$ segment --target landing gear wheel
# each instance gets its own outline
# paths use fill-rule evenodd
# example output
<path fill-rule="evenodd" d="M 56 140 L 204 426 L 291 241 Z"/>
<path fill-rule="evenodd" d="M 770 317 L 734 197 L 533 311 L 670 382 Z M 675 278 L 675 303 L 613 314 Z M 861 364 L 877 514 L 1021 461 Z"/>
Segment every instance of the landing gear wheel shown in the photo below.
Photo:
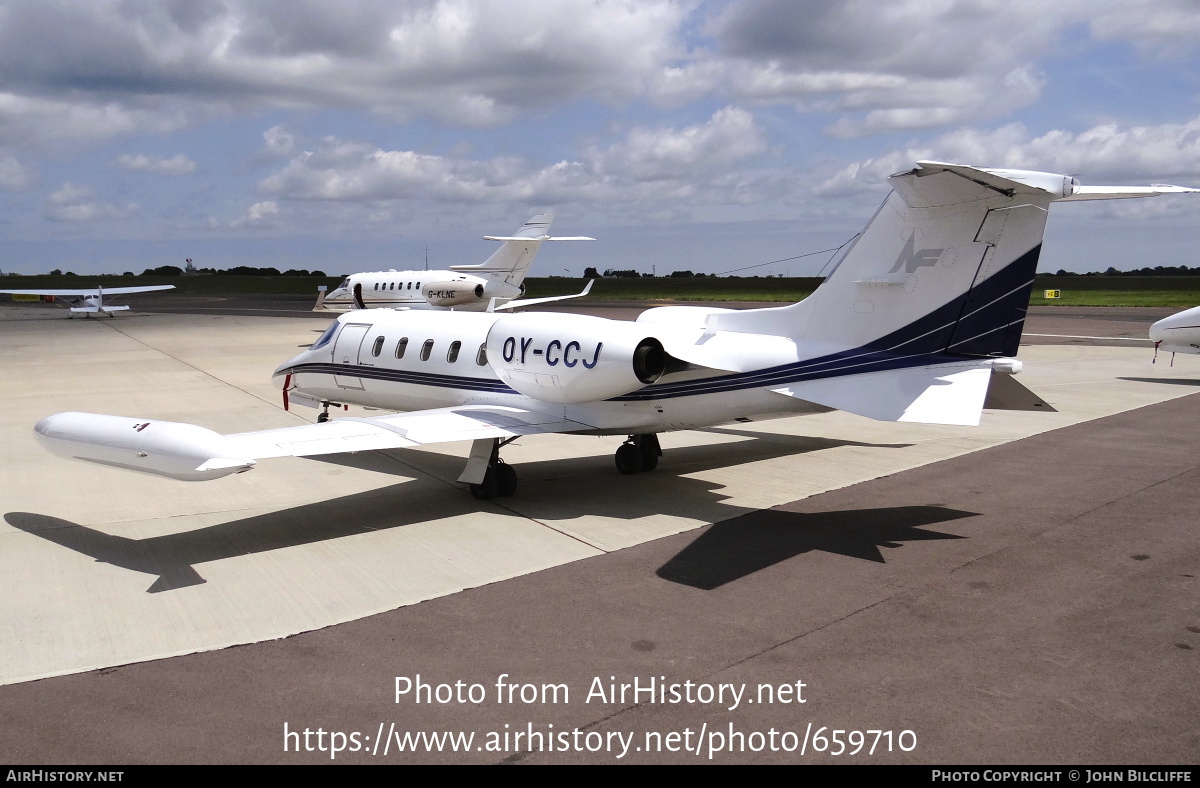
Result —
<path fill-rule="evenodd" d="M 661 453 L 661 448 L 656 434 L 647 434 L 639 436 L 637 444 L 640 452 L 641 465 L 640 470 L 643 472 L 648 472 L 654 470 L 657 466 Z"/>
<path fill-rule="evenodd" d="M 489 466 L 485 474 L 484 480 L 478 484 L 470 484 L 470 490 L 472 494 L 476 499 L 485 500 L 490 500 L 498 494 L 499 485 L 495 466 Z"/>
<path fill-rule="evenodd" d="M 497 490 L 496 495 L 499 497 L 508 497 L 514 494 L 517 488 L 518 482 L 518 477 L 513 467 L 501 461 L 494 466 L 497 483 Z"/>
<path fill-rule="evenodd" d="M 318 423 L 323 423 L 329 421 L 330 419 L 328 412 L 323 412 L 318 415 L 317 420 Z"/>
<path fill-rule="evenodd" d="M 643 461 L 641 452 L 637 445 L 630 443 L 624 443 L 616 449 L 615 460 L 616 466 L 620 473 L 630 475 L 638 473 L 642 468 Z"/>

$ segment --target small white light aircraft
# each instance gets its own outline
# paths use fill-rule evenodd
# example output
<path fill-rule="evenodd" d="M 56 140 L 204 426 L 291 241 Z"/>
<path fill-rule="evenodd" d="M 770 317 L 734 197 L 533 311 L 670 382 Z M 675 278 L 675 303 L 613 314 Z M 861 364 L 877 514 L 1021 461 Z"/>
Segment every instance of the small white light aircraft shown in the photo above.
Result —
<path fill-rule="evenodd" d="M 623 474 L 652 470 L 662 454 L 656 433 L 766 417 L 839 409 L 880 420 L 962 425 L 978 424 L 993 377 L 1031 393 L 1006 376 L 1020 370 L 1017 352 L 1050 203 L 1200 191 L 1181 187 L 1084 187 L 1071 176 L 920 161 L 918 168 L 891 176 L 893 191 L 818 289 L 806 299 L 790 306 L 739 311 L 712 307 L 669 306 L 649 309 L 632 322 L 561 313 L 418 313 L 379 309 L 341 315 L 310 348 L 282 364 L 274 373 L 288 401 L 324 408 L 347 403 L 405 412 L 367 418 L 349 417 L 289 428 L 225 435 L 195 425 L 81 413 L 61 413 L 44 418 L 34 429 L 46 447 L 61 455 L 186 480 L 212 479 L 252 469 L 258 459 L 405 447 L 460 440 L 474 441 L 460 480 L 480 499 L 513 494 L 517 474 L 498 457 L 501 447 L 521 436 L 552 432 L 629 435 L 614 457 Z"/>
<path fill-rule="evenodd" d="M 0 294 L 50 296 L 67 299 L 71 304 L 69 318 L 79 313 L 89 317 L 93 314 L 106 314 L 110 317 L 115 317 L 115 312 L 130 310 L 129 305 L 105 305 L 104 295 L 117 295 L 174 289 L 175 285 L 155 285 L 151 286 L 117 287 L 105 289 L 101 286 L 88 289 L 36 289 L 0 290 Z"/>
<path fill-rule="evenodd" d="M 1154 323 L 1149 330 L 1149 337 L 1154 342 L 1155 360 L 1160 349 L 1173 354 L 1177 352 L 1196 354 L 1200 354 L 1200 307 L 1195 307 L 1165 318 Z"/>
<path fill-rule="evenodd" d="M 447 270 L 366 272 L 349 275 L 331 293 L 319 295 L 314 311 L 342 311 L 380 307 L 427 310 L 488 311 L 508 309 L 583 296 L 589 292 L 591 283 L 580 294 L 517 300 L 525 291 L 523 281 L 542 243 L 546 241 L 592 241 L 590 237 L 551 237 L 547 233 L 555 215 L 549 213 L 533 216 L 512 236 L 484 236 L 485 240 L 503 243 L 483 264 L 452 266 Z"/>

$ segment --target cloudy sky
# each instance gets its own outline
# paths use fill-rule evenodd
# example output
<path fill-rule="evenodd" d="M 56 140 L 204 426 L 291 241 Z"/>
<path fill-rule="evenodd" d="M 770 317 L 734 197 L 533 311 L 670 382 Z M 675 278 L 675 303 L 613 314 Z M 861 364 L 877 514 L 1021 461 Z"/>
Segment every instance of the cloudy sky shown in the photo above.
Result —
<path fill-rule="evenodd" d="M 331 274 L 391 267 L 437 266 L 478 262 L 494 248 L 479 236 L 510 233 L 535 212 L 554 210 L 556 234 L 594 235 L 598 242 L 544 248 L 534 275 L 580 275 L 584 266 L 694 271 L 804 275 L 817 271 L 828 255 L 769 263 L 841 244 L 862 227 L 887 192 L 883 179 L 923 158 L 1076 174 L 1085 184 L 1200 183 L 1200 11 L 1193 0 L 773 0 L 338 0 L 14 0 L 0 3 L 0 269 L 32 274 L 62 268 L 84 273 L 135 271 L 192 258 L 202 267 L 249 265 L 322 269 Z M 1200 200 L 1181 196 L 1134 202 L 1058 205 L 1053 209 L 1041 269 L 1085 270 L 1200 263 Z"/>

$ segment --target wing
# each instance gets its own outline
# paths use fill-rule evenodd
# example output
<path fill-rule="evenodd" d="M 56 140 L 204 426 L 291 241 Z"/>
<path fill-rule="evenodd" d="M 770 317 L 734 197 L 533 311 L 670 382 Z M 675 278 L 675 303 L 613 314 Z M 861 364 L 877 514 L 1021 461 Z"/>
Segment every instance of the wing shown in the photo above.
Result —
<path fill-rule="evenodd" d="M 46 417 L 35 426 L 35 435 L 47 450 L 62 456 L 188 481 L 209 480 L 251 469 L 259 459 L 286 456 L 307 456 L 395 448 L 406 448 L 433 443 L 508 437 L 553 432 L 571 432 L 592 429 L 587 425 L 550 414 L 510 407 L 462 406 L 366 418 L 343 418 L 323 423 L 252 432 L 223 435 L 196 425 L 84 413 L 61 413 Z"/>
<path fill-rule="evenodd" d="M 554 432 L 569 432 L 590 429 L 588 425 L 549 414 L 509 407 L 461 406 L 365 418 L 345 417 L 322 423 L 224 436 L 245 454 L 255 459 L 283 456 L 303 456 L 394 448 L 404 448 L 436 443 L 507 437 Z"/>
<path fill-rule="evenodd" d="M 576 294 L 528 299 L 521 299 L 510 301 L 502 305 L 490 307 L 488 311 L 496 311 L 513 309 L 541 303 L 545 303 L 576 298 L 586 296 L 594 283 L 594 279 L 589 281 L 581 292 Z M 497 299 L 492 299 L 494 304 Z"/>
<path fill-rule="evenodd" d="M 0 294 L 45 295 L 60 297 L 95 297 L 102 292 L 106 295 L 114 295 L 174 289 L 175 285 L 156 285 L 151 286 L 75 289 L 10 289 L 0 290 Z"/>

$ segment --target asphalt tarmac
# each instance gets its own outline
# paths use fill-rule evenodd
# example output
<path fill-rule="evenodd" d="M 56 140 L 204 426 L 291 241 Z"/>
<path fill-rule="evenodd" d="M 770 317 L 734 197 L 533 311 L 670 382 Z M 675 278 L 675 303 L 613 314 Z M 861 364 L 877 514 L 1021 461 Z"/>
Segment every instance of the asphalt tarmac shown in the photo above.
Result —
<path fill-rule="evenodd" d="M 18 763 L 782 763 L 1191 764 L 1200 752 L 1200 712 L 1195 685 L 1200 656 L 1200 554 L 1195 515 L 1200 496 L 1200 401 L 1189 393 L 1200 379 L 1178 376 L 1145 382 L 1189 395 L 1043 433 L 783 504 L 747 511 L 732 519 L 292 637 L 0 687 L 0 753 Z M 1028 343 L 1137 346 L 1150 322 L 1174 311 L 1034 308 L 1025 328 Z M 427 734 L 473 736 L 437 742 Z"/>

